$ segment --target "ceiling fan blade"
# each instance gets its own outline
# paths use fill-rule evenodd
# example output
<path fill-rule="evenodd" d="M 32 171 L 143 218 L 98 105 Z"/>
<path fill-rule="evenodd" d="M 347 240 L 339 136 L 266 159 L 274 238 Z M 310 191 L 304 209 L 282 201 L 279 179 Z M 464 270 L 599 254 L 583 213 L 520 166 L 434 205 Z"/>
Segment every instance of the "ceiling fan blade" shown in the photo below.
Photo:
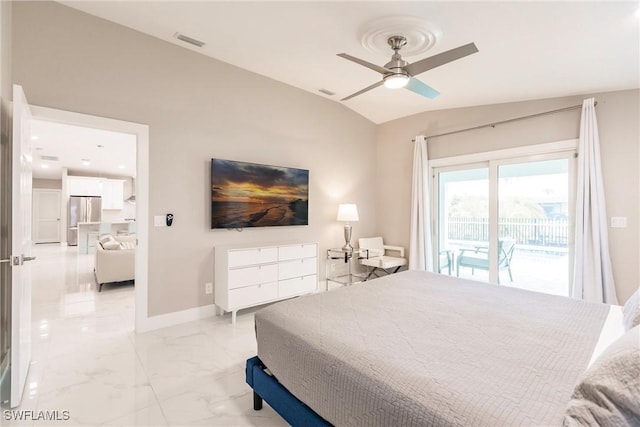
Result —
<path fill-rule="evenodd" d="M 415 76 L 419 74 L 445 64 L 478 52 L 478 50 L 474 43 L 469 43 L 469 44 L 461 46 L 427 58 L 415 62 L 404 67 L 404 70 L 412 76 Z"/>
<path fill-rule="evenodd" d="M 336 55 L 338 56 L 356 63 L 378 72 L 384 75 L 390 73 L 391 71 L 383 67 L 379 66 L 358 58 L 352 56 L 345 53 L 341 53 Z"/>
<path fill-rule="evenodd" d="M 440 93 L 426 84 L 421 81 L 417 79 L 412 77 L 409 81 L 405 88 L 413 92 L 431 99 L 436 98 Z"/>
<path fill-rule="evenodd" d="M 345 101 L 375 88 L 384 84 L 382 80 L 380 81 L 375 83 L 357 92 L 342 99 L 341 100 L 341 101 Z"/>

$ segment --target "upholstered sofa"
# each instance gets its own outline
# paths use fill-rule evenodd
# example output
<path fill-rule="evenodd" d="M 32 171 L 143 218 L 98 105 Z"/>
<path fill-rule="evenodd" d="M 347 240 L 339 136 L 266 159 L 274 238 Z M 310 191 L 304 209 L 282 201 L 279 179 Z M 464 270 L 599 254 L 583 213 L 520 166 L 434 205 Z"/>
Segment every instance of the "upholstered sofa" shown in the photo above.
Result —
<path fill-rule="evenodd" d="M 95 272 L 96 280 L 99 286 L 99 291 L 102 291 L 102 285 L 106 283 L 127 281 L 131 281 L 135 279 L 135 252 L 136 236 L 109 236 L 101 236 L 96 245 L 95 262 Z"/>

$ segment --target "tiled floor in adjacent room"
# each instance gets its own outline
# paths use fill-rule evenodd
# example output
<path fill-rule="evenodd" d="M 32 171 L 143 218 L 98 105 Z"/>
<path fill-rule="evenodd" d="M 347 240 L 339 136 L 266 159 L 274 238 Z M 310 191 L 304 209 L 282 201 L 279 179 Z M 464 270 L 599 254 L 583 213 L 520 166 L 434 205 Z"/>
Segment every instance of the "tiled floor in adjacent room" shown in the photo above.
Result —
<path fill-rule="evenodd" d="M 38 261 L 33 264 L 33 357 L 22 405 L 16 409 L 39 411 L 69 411 L 70 419 L 66 421 L 7 421 L 3 415 L 1 425 L 64 425 L 155 426 L 178 425 L 231 426 L 282 426 L 287 424 L 267 405 L 260 411 L 253 411 L 251 390 L 244 382 L 244 361 L 257 353 L 251 312 L 239 314 L 237 324 L 232 326 L 228 316 L 212 318 L 142 334 L 134 333 L 134 293 L 132 285 L 105 285 L 102 292 L 98 293 L 93 272 L 93 255 L 78 255 L 76 249 L 52 245 L 37 245 L 34 251 Z"/>

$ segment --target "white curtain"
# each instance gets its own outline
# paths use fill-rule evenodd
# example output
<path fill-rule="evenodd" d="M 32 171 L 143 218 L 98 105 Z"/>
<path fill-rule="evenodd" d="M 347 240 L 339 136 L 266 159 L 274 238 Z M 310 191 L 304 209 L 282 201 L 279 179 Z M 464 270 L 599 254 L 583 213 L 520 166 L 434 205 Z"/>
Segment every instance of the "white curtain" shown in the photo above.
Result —
<path fill-rule="evenodd" d="M 414 151 L 412 193 L 410 244 L 409 269 L 416 270 L 420 270 L 433 271 L 433 257 L 430 207 L 428 159 L 427 142 L 425 136 L 416 136 L 414 142 Z"/>
<path fill-rule="evenodd" d="M 594 97 L 583 101 L 578 154 L 575 245 L 574 280 L 572 290 L 572 297 L 594 302 L 603 302 L 609 304 L 617 304 L 617 300 L 608 244 L 607 217 L 605 207 L 605 199 L 601 168 L 598 127 L 596 118 Z"/>

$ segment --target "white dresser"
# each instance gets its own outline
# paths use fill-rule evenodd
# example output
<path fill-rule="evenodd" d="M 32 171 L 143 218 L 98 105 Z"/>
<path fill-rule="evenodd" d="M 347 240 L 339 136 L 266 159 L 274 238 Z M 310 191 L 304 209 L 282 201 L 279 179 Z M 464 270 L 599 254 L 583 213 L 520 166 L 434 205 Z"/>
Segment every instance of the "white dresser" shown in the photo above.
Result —
<path fill-rule="evenodd" d="M 236 319 L 236 312 L 241 309 L 318 291 L 318 244 L 314 242 L 290 242 L 284 243 L 253 245 L 238 245 L 216 246 L 214 250 L 214 270 L 215 305 L 223 310 L 232 312 L 232 324 Z"/>

